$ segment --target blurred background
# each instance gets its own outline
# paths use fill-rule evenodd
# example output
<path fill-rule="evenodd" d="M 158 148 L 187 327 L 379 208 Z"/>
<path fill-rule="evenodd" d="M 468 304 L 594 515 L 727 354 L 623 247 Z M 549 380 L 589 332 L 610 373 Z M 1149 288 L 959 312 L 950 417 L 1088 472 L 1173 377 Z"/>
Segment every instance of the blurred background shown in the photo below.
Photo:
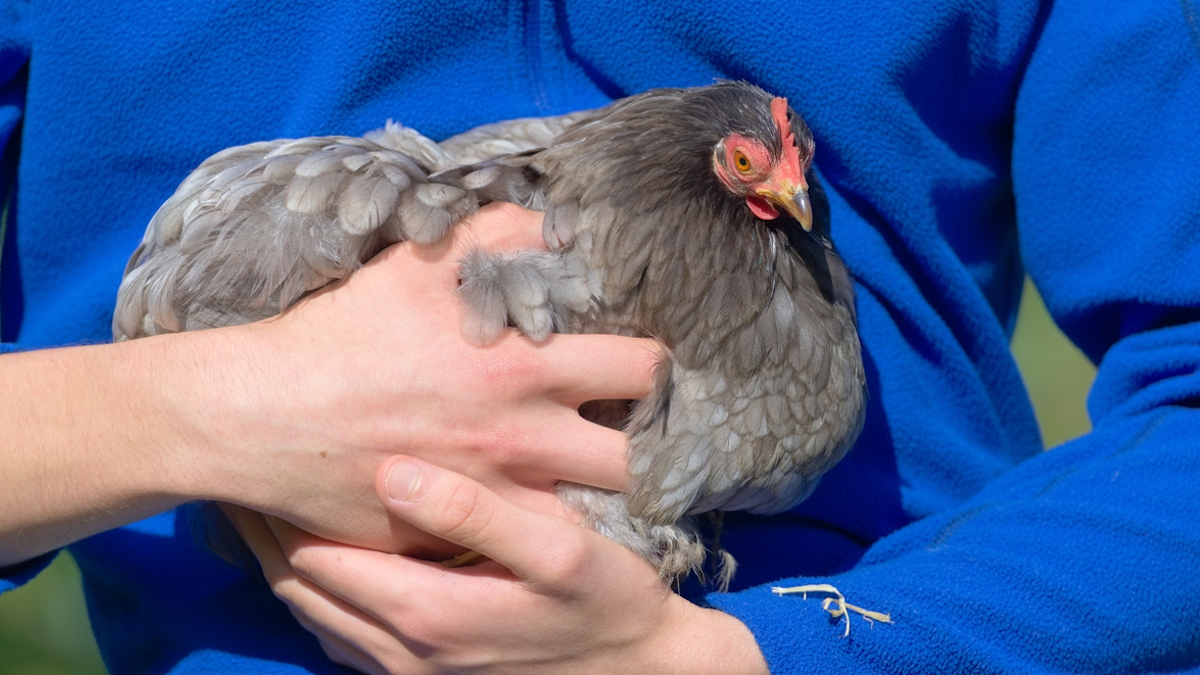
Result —
<path fill-rule="evenodd" d="M 85 610 L 78 569 L 69 555 L 63 554 L 33 582 L 0 597 L 0 675 L 104 675 L 106 671 L 97 651 Z M 1033 286 L 1027 282 L 1012 347 L 1036 410 L 1045 446 L 1049 448 L 1086 432 L 1090 427 L 1083 402 L 1096 371 L 1088 360 L 1066 340 L 1053 324 Z"/>

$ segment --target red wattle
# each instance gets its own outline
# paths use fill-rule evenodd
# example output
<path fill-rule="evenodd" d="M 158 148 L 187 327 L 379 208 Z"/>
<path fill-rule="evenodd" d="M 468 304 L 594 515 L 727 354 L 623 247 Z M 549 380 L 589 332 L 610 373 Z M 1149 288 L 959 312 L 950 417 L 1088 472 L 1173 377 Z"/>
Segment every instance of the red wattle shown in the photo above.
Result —
<path fill-rule="evenodd" d="M 754 215 L 762 220 L 772 220 L 779 217 L 779 212 L 774 205 L 769 202 L 765 199 L 756 195 L 746 196 L 746 203 Z"/>

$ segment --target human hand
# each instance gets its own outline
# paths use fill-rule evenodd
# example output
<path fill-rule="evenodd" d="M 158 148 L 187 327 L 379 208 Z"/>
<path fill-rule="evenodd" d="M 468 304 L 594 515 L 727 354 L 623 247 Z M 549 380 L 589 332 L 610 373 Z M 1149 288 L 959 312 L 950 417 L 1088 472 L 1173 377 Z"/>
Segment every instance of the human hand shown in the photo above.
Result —
<path fill-rule="evenodd" d="M 283 522 L 243 511 L 235 518 L 272 588 L 302 625 L 317 636 L 330 659 L 370 674 L 481 673 L 767 673 L 767 668 L 752 635 L 739 620 L 717 611 L 696 607 L 672 592 L 645 561 L 626 549 L 562 516 L 545 514 L 513 504 L 469 478 L 408 457 L 392 457 L 380 467 L 374 487 L 391 513 L 427 532 L 488 556 L 489 560 L 471 567 L 459 568 L 328 542 Z"/>
<path fill-rule="evenodd" d="M 402 451 L 478 479 L 509 500 L 546 512 L 560 508 L 552 490 L 560 479 L 622 490 L 626 478 L 624 434 L 583 420 L 576 409 L 587 400 L 642 397 L 648 393 L 657 352 L 652 341 L 597 335 L 556 335 L 538 345 L 511 331 L 495 345 L 479 348 L 462 338 L 462 308 L 455 293 L 462 247 L 473 242 L 494 250 L 543 246 L 540 214 L 507 204 L 486 207 L 437 246 L 402 244 L 390 247 L 340 285 L 314 294 L 277 318 L 256 324 L 196 334 L 223 343 L 209 353 L 241 355 L 238 364 L 218 363 L 210 371 L 218 382 L 204 390 L 222 393 L 196 406 L 195 425 L 220 459 L 204 478 L 218 490 L 201 495 L 275 515 L 323 537 L 376 549 L 430 557 L 447 556 L 459 550 L 388 517 L 370 488 L 374 471 L 386 457 Z"/>

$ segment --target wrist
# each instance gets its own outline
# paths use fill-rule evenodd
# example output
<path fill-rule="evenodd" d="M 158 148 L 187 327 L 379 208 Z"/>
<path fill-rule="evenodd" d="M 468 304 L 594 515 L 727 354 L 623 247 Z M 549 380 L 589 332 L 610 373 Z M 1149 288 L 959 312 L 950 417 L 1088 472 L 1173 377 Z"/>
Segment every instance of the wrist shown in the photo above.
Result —
<path fill-rule="evenodd" d="M 158 432 L 170 443 L 163 450 L 171 459 L 168 473 L 173 492 L 189 500 L 201 499 L 225 502 L 279 517 L 324 538 L 385 550 L 392 546 L 393 528 L 373 489 L 374 472 L 390 452 L 365 447 L 355 435 L 355 410 L 344 403 L 344 390 L 352 390 L 357 383 L 345 375 L 347 367 L 309 345 L 303 332 L 282 321 L 270 321 L 145 339 L 157 368 L 154 417 L 167 423 Z"/>
<path fill-rule="evenodd" d="M 245 492 L 244 485 L 261 483 L 260 477 L 253 475 L 241 447 L 249 442 L 248 433 L 233 421 L 248 419 L 255 391 L 236 383 L 251 378 L 239 330 L 220 329 L 157 336 L 116 344 L 85 348 L 81 371 L 84 382 L 91 381 L 90 391 L 77 402 L 91 419 L 93 451 L 122 467 L 121 473 L 127 476 L 124 489 L 131 498 L 169 501 L 175 504 L 196 500 L 223 500 Z"/>
<path fill-rule="evenodd" d="M 166 491 L 181 501 L 204 500 L 225 501 L 257 507 L 270 501 L 270 484 L 262 474 L 263 462 L 256 460 L 254 451 L 270 446 L 269 417 L 261 412 L 270 406 L 264 400 L 269 390 L 256 363 L 271 359 L 255 352 L 263 346 L 247 337 L 249 325 L 144 338 L 130 343 L 130 357 L 145 365 L 128 374 L 124 386 L 147 394 L 138 399 L 138 418 L 143 421 L 139 446 L 155 455 L 150 461 L 161 472 L 157 480 Z"/>
<path fill-rule="evenodd" d="M 174 445 L 159 430 L 171 428 L 160 419 L 154 403 L 153 366 L 140 346 L 122 344 L 50 349 L 6 356 L 0 364 L 0 457 L 5 469 L 0 491 L 0 565 L 23 560 L 90 535 L 170 509 L 189 498 L 181 491 L 175 454 L 167 450 Z"/>
<path fill-rule="evenodd" d="M 724 675 L 769 675 L 768 667 L 754 636 L 744 624 L 733 616 L 717 610 L 700 607 L 678 596 L 673 596 L 672 620 L 664 622 L 660 640 L 652 647 L 653 657 L 646 662 L 655 664 L 656 669 L 649 672 Z"/>
<path fill-rule="evenodd" d="M 189 374 L 184 372 L 190 365 L 191 378 L 202 376 L 183 336 L 171 335 L 85 349 L 82 360 L 82 378 L 92 384 L 76 404 L 90 419 L 89 425 L 95 432 L 89 443 L 89 455 L 100 459 L 122 475 L 121 488 L 128 500 L 166 503 L 168 507 L 205 496 L 195 475 L 203 465 L 205 439 L 196 432 L 187 404 Z"/>

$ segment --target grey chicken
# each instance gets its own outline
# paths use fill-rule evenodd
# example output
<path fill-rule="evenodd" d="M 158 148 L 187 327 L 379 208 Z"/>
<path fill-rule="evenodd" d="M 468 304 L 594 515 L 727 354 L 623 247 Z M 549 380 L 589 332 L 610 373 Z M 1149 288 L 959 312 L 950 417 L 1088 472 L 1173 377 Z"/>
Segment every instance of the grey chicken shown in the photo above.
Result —
<path fill-rule="evenodd" d="M 226 150 L 203 162 L 156 214 L 125 272 L 114 318 L 115 340 L 241 323 L 276 315 L 310 292 L 350 274 L 384 247 L 402 240 L 431 243 L 484 202 L 509 201 L 545 212 L 546 251 L 498 255 L 475 249 L 462 261 L 460 295 L 469 308 L 465 335 L 486 344 L 511 324 L 538 341 L 552 332 L 599 332 L 656 337 L 667 349 L 652 395 L 634 405 L 627 419 L 629 487 L 625 494 L 570 484 L 560 485 L 559 496 L 582 513 L 587 525 L 639 553 L 671 581 L 701 568 L 707 551 L 691 517 L 711 510 L 777 514 L 802 501 L 851 446 L 863 425 L 865 388 L 850 277 L 829 238 L 829 206 L 811 168 L 814 146 L 810 130 L 785 101 L 747 83 L 725 82 L 702 88 L 653 90 L 598 109 L 552 118 L 517 120 L 480 127 L 437 144 L 395 123 L 364 137 L 328 137 L 258 143 Z"/>

